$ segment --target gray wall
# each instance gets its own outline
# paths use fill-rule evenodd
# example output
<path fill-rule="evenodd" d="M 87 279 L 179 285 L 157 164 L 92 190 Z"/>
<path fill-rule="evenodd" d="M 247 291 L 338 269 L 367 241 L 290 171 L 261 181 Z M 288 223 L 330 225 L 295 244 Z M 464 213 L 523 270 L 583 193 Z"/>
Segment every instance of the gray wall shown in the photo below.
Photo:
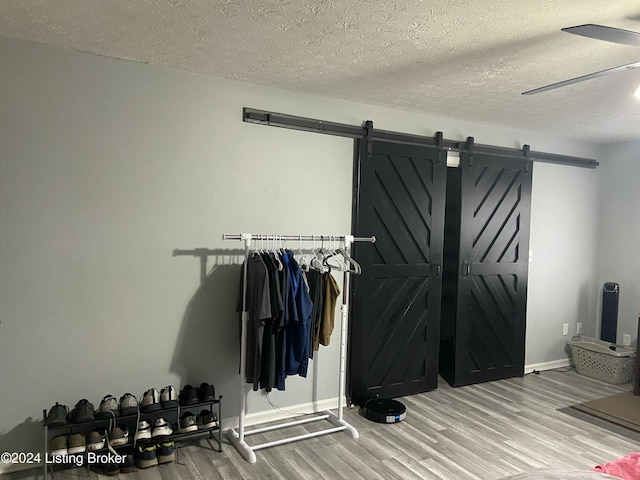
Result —
<path fill-rule="evenodd" d="M 235 309 L 240 244 L 221 241 L 221 234 L 247 232 L 340 234 L 350 231 L 353 144 L 351 140 L 242 123 L 241 108 L 247 106 L 354 124 L 370 118 L 378 128 L 428 135 L 443 129 L 446 138 L 463 139 L 472 134 L 478 143 L 518 147 L 529 142 L 534 150 L 595 157 L 597 146 L 538 134 L 300 94 L 7 39 L 0 39 L 0 382 L 0 450 L 34 451 L 41 448 L 41 414 L 57 401 L 70 406 L 83 397 L 97 405 L 104 394 L 141 393 L 147 388 L 211 382 L 223 396 L 228 427 L 238 413 L 238 333 Z M 567 359 L 560 323 L 595 317 L 596 261 L 576 262 L 580 258 L 594 258 L 597 221 L 590 213 L 598 198 L 597 171 L 536 164 L 534 172 L 527 364 Z M 291 377 L 285 393 L 273 393 L 272 401 L 284 407 L 337 396 L 337 341 L 319 354 L 313 369 L 318 382 Z M 173 250 L 206 247 L 220 251 L 208 261 L 209 275 L 201 286 L 198 259 L 172 256 Z M 250 395 L 249 412 L 271 411 L 265 397 Z"/>
<path fill-rule="evenodd" d="M 567 357 L 559 352 L 567 351 L 567 340 L 575 334 L 578 321 L 583 324 L 583 333 L 588 336 L 595 332 L 593 312 L 596 307 L 598 288 L 596 281 L 596 270 L 598 217 L 592 213 L 599 209 L 598 186 L 599 170 L 544 164 L 535 164 L 532 193 L 531 247 L 531 258 L 529 276 L 526 358 L 526 364 L 544 363 Z M 562 323 L 569 323 L 569 336 L 562 336 Z"/>
<path fill-rule="evenodd" d="M 635 347 L 638 324 L 638 315 L 640 311 L 640 258 L 639 254 L 640 228 L 640 189 L 637 182 L 640 177 L 640 142 L 629 142 L 616 145 L 608 145 L 602 148 L 600 172 L 601 182 L 601 199 L 599 211 L 600 230 L 599 285 L 597 315 L 597 337 L 600 332 L 602 299 L 601 292 L 603 283 L 610 281 L 620 283 L 619 307 L 617 335 L 617 343 L 622 343 L 622 334 L 629 334 Z"/>

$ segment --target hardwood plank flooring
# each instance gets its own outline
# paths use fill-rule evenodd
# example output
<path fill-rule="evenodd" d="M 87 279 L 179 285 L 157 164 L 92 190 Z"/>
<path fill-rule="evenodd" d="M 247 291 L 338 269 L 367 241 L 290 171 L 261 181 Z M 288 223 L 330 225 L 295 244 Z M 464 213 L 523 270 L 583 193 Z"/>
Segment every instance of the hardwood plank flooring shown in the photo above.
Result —
<path fill-rule="evenodd" d="M 397 424 L 389 425 L 370 422 L 359 415 L 357 408 L 345 409 L 345 419 L 359 430 L 360 438 L 354 439 L 342 432 L 256 451 L 258 462 L 250 465 L 225 439 L 222 453 L 214 452 L 205 439 L 179 444 L 178 462 L 114 477 L 123 480 L 200 480 L 233 479 L 266 480 L 330 480 L 334 479 L 367 480 L 397 479 L 434 480 L 495 480 L 505 476 L 543 467 L 573 468 L 587 471 L 597 464 L 614 460 L 640 448 L 634 440 L 557 411 L 560 408 L 632 389 L 630 385 L 616 386 L 582 376 L 573 371 L 555 370 L 534 375 L 457 388 L 449 387 L 442 378 L 436 391 L 401 398 L 407 409 L 407 419 Z M 5 474 L 7 480 L 42 480 L 42 469 Z M 55 472 L 55 480 L 74 480 L 87 477 L 84 469 Z M 282 438 L 286 432 L 281 430 L 248 437 L 250 444 Z M 286 435 L 317 430 L 325 425 L 316 423 L 290 428 Z M 106 478 L 91 472 L 90 478 Z"/>

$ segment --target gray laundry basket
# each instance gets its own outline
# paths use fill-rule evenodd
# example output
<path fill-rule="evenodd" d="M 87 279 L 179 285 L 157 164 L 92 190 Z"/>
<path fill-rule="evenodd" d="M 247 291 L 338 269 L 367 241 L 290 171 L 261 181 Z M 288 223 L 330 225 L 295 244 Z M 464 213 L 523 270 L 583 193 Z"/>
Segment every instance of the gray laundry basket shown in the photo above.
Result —
<path fill-rule="evenodd" d="M 586 336 L 574 336 L 569 342 L 575 367 L 578 373 L 613 384 L 622 384 L 629 383 L 633 377 L 636 352 L 631 347 L 621 346 Z"/>

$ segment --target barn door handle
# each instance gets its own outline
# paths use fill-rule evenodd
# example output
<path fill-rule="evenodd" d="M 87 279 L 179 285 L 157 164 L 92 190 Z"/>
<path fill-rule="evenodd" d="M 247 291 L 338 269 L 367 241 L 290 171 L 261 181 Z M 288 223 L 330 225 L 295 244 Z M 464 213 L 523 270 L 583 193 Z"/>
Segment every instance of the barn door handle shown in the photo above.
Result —
<path fill-rule="evenodd" d="M 470 264 L 466 261 L 464 261 L 463 264 L 463 272 L 465 277 L 470 275 Z"/>
<path fill-rule="evenodd" d="M 431 265 L 431 272 L 432 276 L 434 279 L 439 277 L 441 273 L 442 269 L 441 265 L 437 262 L 433 262 Z"/>

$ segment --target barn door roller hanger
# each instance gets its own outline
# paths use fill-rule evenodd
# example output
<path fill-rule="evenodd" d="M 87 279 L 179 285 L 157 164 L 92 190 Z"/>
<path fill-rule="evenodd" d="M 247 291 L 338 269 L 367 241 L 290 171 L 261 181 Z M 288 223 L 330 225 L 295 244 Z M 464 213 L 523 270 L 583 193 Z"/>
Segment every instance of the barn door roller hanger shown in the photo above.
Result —
<path fill-rule="evenodd" d="M 367 140 L 367 157 L 372 155 L 373 141 L 382 141 L 416 145 L 435 149 L 463 152 L 467 151 L 468 142 L 443 139 L 442 132 L 436 132 L 434 137 L 422 136 L 390 131 L 373 129 L 373 121 L 367 120 L 360 126 L 344 124 L 244 107 L 242 118 L 244 122 L 344 137 Z M 473 152 L 505 157 L 522 158 L 524 154 L 528 161 L 567 165 L 588 168 L 595 168 L 600 164 L 596 160 L 587 158 L 531 151 L 528 145 L 521 149 L 484 145 L 473 143 Z"/>

